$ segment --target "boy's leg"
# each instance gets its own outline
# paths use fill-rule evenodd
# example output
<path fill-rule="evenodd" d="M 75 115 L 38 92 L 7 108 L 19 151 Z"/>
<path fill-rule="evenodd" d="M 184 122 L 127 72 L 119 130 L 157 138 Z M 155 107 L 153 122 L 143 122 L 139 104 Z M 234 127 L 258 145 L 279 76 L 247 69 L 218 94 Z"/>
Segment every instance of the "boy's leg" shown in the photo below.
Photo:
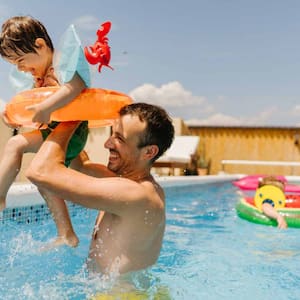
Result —
<path fill-rule="evenodd" d="M 51 246 L 59 246 L 64 244 L 72 247 L 76 247 L 78 245 L 79 241 L 73 229 L 67 206 L 64 200 L 45 190 L 38 189 L 45 200 L 51 213 L 57 228 L 57 238 Z"/>
<path fill-rule="evenodd" d="M 0 211 L 5 208 L 5 202 L 8 190 L 15 179 L 20 170 L 22 161 L 23 154 L 26 152 L 37 152 L 41 145 L 43 141 L 42 137 L 39 131 L 35 130 L 35 131 L 19 134 L 10 138 L 6 144 L 2 154 L 2 158 L 0 162 Z"/>
<path fill-rule="evenodd" d="M 36 153 L 39 149 L 44 140 L 39 130 L 35 130 L 35 131 L 19 134 L 10 138 L 5 146 L 0 163 L 0 210 L 5 209 L 5 202 L 8 190 L 19 172 L 21 167 L 23 154 L 26 152 L 31 152 Z M 52 214 L 57 227 L 58 235 L 57 244 L 66 244 L 75 247 L 78 243 L 78 239 L 74 232 L 70 219 L 66 205 L 63 199 L 57 197 L 42 190 L 41 194 L 45 200 Z"/>
<path fill-rule="evenodd" d="M 73 229 L 71 221 L 66 204 L 64 200 L 50 193 L 46 190 L 40 190 L 40 192 L 47 204 L 55 222 L 57 228 L 58 236 L 55 242 L 49 246 L 68 245 L 74 247 L 78 246 L 79 241 Z M 72 137 L 69 143 L 67 152 L 66 157 L 65 165 L 68 166 L 78 155 L 83 148 L 86 142 L 88 133 L 88 122 L 84 121 L 79 126 Z M 45 130 L 41 132 L 45 140 L 51 132 L 51 130 Z M 53 122 L 53 129 L 59 123 Z M 79 163 L 80 167 L 82 164 L 80 161 Z"/>

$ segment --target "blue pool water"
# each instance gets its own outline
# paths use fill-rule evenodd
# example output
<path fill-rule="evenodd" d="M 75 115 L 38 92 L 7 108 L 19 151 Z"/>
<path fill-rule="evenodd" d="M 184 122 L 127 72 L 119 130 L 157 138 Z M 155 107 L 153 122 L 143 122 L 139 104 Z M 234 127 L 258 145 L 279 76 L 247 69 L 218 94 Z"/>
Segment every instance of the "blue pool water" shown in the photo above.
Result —
<path fill-rule="evenodd" d="M 235 205 L 240 196 L 230 182 L 181 186 L 165 187 L 167 198 L 167 226 L 161 255 L 156 265 L 145 271 L 133 275 L 132 279 L 138 289 L 145 290 L 151 295 L 160 287 L 168 289 L 171 299 L 181 300 L 216 299 L 256 299 L 300 299 L 300 230 L 291 228 L 282 232 L 276 228 L 253 224 L 238 218 L 235 211 Z M 85 268 L 85 261 L 88 252 L 90 236 L 97 212 L 72 206 L 72 221 L 80 239 L 80 246 L 75 249 L 64 247 L 45 252 L 40 250 L 56 233 L 52 218 L 42 218 L 36 222 L 21 222 L 13 218 L 0 226 L 0 299 L 88 299 L 97 292 L 109 289 L 115 282 L 115 278 L 107 278 L 89 274 Z"/>

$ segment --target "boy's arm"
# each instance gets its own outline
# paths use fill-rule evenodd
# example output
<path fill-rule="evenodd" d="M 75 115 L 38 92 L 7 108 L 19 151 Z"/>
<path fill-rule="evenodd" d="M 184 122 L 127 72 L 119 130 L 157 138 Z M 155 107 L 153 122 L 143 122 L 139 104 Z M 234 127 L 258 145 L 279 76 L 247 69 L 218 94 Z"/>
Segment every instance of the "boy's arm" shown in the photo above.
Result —
<path fill-rule="evenodd" d="M 72 160 L 70 167 L 84 174 L 99 178 L 108 177 L 114 177 L 117 175 L 116 174 L 108 169 L 105 165 L 97 163 L 92 162 L 85 151 L 82 151 L 76 158 Z"/>
<path fill-rule="evenodd" d="M 33 122 L 44 123 L 49 123 L 51 113 L 56 110 L 64 106 L 70 102 L 80 94 L 86 87 L 84 82 L 76 72 L 71 81 L 66 83 L 60 87 L 58 91 L 40 103 L 26 107 L 26 109 L 31 110 L 35 113 L 32 119 Z"/>
<path fill-rule="evenodd" d="M 262 206 L 263 213 L 269 217 L 276 220 L 278 224 L 278 228 L 283 229 L 287 228 L 287 224 L 283 216 L 278 213 L 277 211 L 271 204 L 267 203 L 263 203 Z"/>

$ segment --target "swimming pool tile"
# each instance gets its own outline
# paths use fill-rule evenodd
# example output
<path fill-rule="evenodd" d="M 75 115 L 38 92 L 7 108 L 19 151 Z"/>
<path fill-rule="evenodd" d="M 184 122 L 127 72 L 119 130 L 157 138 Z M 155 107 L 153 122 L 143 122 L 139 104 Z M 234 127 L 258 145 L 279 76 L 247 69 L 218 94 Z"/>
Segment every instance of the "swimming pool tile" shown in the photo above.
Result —
<path fill-rule="evenodd" d="M 50 218 L 51 218 L 51 214 L 46 204 L 40 204 L 38 205 L 34 205 L 22 207 L 6 208 L 0 215 L 0 224 L 6 224 L 9 222 L 14 222 L 20 224 L 39 223 Z M 67 203 L 68 209 L 69 209 L 69 213 L 71 217 L 75 215 L 77 210 L 83 208 L 73 203 Z"/>

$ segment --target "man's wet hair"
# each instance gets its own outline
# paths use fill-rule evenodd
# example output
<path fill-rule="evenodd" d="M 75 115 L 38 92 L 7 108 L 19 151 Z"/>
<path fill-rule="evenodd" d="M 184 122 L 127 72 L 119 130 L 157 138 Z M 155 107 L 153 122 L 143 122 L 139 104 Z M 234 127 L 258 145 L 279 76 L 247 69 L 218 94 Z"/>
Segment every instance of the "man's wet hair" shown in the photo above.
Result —
<path fill-rule="evenodd" d="M 133 115 L 138 116 L 141 121 L 146 123 L 146 127 L 140 138 L 139 148 L 150 145 L 157 145 L 159 149 L 157 155 L 153 158 L 152 162 L 159 158 L 171 145 L 173 141 L 174 137 L 174 127 L 171 119 L 166 110 L 159 106 L 141 102 L 139 103 L 134 103 L 126 106 L 121 109 L 119 113 L 121 117 L 125 115 Z"/>

